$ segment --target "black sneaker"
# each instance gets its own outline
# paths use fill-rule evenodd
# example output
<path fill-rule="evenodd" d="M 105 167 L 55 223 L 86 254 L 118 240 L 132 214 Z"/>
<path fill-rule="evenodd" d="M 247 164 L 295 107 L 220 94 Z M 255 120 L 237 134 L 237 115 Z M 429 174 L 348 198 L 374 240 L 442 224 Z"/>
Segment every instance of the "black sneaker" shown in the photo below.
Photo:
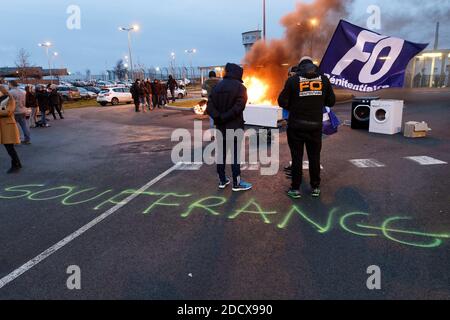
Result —
<path fill-rule="evenodd" d="M 320 198 L 321 192 L 320 188 L 315 188 L 314 190 L 313 188 L 312 194 L 311 192 L 312 197 L 318 198 L 319 196 Z"/>
<path fill-rule="evenodd" d="M 287 193 L 288 196 L 293 199 L 300 199 L 301 197 L 300 191 L 298 190 L 289 189 Z"/>
<path fill-rule="evenodd" d="M 230 186 L 231 180 L 228 178 L 226 178 L 226 180 L 222 182 L 221 180 L 219 184 L 219 189 L 223 189 L 222 190 L 226 188 L 229 184 Z"/>

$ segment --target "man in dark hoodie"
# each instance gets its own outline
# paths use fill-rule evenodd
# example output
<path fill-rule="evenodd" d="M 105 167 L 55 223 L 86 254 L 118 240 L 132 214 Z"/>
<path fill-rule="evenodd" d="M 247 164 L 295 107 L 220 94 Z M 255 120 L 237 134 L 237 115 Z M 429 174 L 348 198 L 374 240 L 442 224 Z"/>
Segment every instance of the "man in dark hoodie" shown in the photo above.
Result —
<path fill-rule="evenodd" d="M 321 169 L 321 164 L 320 160 L 322 144 L 323 108 L 326 106 L 333 107 L 335 103 L 335 95 L 329 80 L 326 76 L 320 74 L 319 68 L 313 64 L 312 59 L 308 57 L 304 57 L 300 61 L 296 74 L 288 79 L 283 90 L 280 95 L 278 101 L 280 107 L 289 111 L 288 128 L 287 132 L 288 136 L 288 141 L 292 157 L 292 185 L 288 193 L 290 197 L 297 199 L 301 197 L 300 190 L 302 179 L 302 168 L 304 148 L 306 146 L 309 162 L 309 167 L 312 191 L 312 197 L 320 197 Z"/>
<path fill-rule="evenodd" d="M 39 108 L 39 110 L 41 114 L 41 119 L 38 126 L 46 128 L 51 126 L 47 123 L 46 112 L 49 108 L 50 105 L 49 94 L 43 85 L 39 85 L 37 86 L 36 87 L 36 98 Z"/>
<path fill-rule="evenodd" d="M 225 170 L 227 144 L 231 149 L 231 144 L 234 148 L 232 164 L 233 182 L 233 191 L 238 192 L 252 189 L 252 185 L 242 180 L 239 159 L 240 146 L 236 137 L 231 141 L 227 141 L 227 131 L 233 133 L 239 129 L 244 129 L 244 119 L 243 114 L 247 101 L 247 90 L 243 83 L 242 77 L 243 75 L 243 69 L 236 64 L 228 63 L 225 68 L 225 79 L 216 85 L 210 94 L 206 111 L 212 117 L 217 128 L 221 134 L 216 138 L 217 144 L 221 143 L 223 147 L 222 152 L 223 162 L 216 165 L 219 178 L 219 188 L 224 189 L 231 183 L 230 179 L 226 177 Z"/>
<path fill-rule="evenodd" d="M 174 79 L 172 75 L 169 75 L 169 80 L 168 78 L 167 86 L 171 94 L 172 101 L 174 104 L 176 100 L 175 97 L 175 91 L 178 87 L 177 81 Z"/>
<path fill-rule="evenodd" d="M 130 90 L 131 95 L 135 105 L 135 112 L 140 112 L 140 107 L 142 99 L 144 96 L 144 91 L 141 85 L 141 81 L 138 79 L 136 79 L 136 80 L 131 87 Z"/>
<path fill-rule="evenodd" d="M 49 85 L 48 87 L 49 97 L 50 111 L 55 121 L 57 118 L 55 113 L 55 109 L 56 110 L 60 118 L 61 119 L 65 119 L 64 118 L 61 112 L 61 107 L 63 103 L 63 100 L 60 94 L 58 93 L 57 88 L 55 85 Z"/>

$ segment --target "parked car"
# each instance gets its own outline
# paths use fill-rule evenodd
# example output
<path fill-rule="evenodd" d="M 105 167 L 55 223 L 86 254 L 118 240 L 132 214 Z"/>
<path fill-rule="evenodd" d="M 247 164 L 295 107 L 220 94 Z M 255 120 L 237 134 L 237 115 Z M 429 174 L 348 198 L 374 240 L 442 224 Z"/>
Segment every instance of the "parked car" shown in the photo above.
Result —
<path fill-rule="evenodd" d="M 187 91 L 185 87 L 183 86 L 179 86 L 175 91 L 174 93 L 176 98 L 178 99 L 182 99 L 186 97 L 187 95 Z M 168 97 L 171 98 L 171 93 L 169 89 L 168 92 Z"/>
<path fill-rule="evenodd" d="M 79 88 L 78 88 L 80 92 L 81 97 L 84 99 L 89 99 L 96 98 L 97 96 L 97 94 L 86 89 L 87 88 L 81 87 Z"/>
<path fill-rule="evenodd" d="M 88 86 L 84 87 L 84 88 L 89 91 L 97 94 L 98 95 L 102 89 L 99 88 L 94 86 Z"/>
<path fill-rule="evenodd" d="M 111 88 L 116 86 L 111 82 L 107 81 L 98 81 L 97 84 L 99 87 L 103 89 L 104 88 Z"/>
<path fill-rule="evenodd" d="M 119 87 L 127 87 L 127 83 L 120 81 L 118 82 L 116 82 L 116 86 Z"/>
<path fill-rule="evenodd" d="M 129 89 L 127 88 L 118 87 L 114 87 L 112 88 L 108 88 L 102 89 L 98 95 L 97 100 L 97 101 L 100 105 L 105 106 L 110 103 L 112 105 L 117 105 L 120 103 L 132 103 L 133 101 L 132 96 Z"/>
<path fill-rule="evenodd" d="M 61 95 L 63 99 L 63 100 L 68 101 L 75 100 L 79 100 L 81 99 L 81 95 L 79 89 L 76 87 L 63 86 L 59 86 L 58 88 L 57 86 L 57 90 Z"/>

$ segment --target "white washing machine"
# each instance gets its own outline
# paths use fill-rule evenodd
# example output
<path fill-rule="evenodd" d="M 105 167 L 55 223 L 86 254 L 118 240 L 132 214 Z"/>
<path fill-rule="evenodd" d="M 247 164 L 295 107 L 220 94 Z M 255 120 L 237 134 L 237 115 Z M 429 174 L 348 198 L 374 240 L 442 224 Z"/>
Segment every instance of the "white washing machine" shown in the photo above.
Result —
<path fill-rule="evenodd" d="M 374 133 L 393 135 L 402 132 L 402 125 L 404 104 L 404 100 L 373 100 L 371 106 L 370 121 L 369 132 Z"/>

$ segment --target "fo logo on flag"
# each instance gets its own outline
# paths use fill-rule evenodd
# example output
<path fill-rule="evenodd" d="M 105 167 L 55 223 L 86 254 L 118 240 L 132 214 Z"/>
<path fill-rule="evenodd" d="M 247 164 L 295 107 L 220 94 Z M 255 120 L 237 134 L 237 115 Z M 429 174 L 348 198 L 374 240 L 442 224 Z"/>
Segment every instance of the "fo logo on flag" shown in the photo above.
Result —
<path fill-rule="evenodd" d="M 325 75 L 330 78 L 330 82 L 334 85 L 357 91 L 366 92 L 372 92 L 381 89 L 395 87 L 403 87 L 405 75 L 405 71 L 410 60 L 424 49 L 429 44 L 418 44 L 406 41 L 399 38 L 384 36 L 374 32 L 357 26 L 341 19 L 323 59 L 320 68 Z"/>

